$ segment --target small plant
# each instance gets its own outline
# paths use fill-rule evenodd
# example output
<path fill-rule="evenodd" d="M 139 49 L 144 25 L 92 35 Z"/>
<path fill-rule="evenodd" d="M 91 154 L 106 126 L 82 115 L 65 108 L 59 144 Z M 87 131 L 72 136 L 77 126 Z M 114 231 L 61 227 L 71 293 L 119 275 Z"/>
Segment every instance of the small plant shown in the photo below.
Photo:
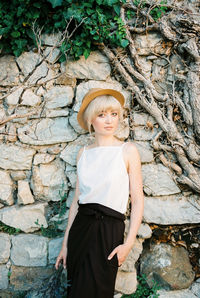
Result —
<path fill-rule="evenodd" d="M 157 6 L 150 11 L 150 15 L 152 16 L 155 21 L 156 21 L 164 15 L 168 11 L 168 7 L 164 5 L 168 2 L 166 1 L 161 1 L 160 4 L 160 6 Z"/>
<path fill-rule="evenodd" d="M 137 277 L 139 284 L 138 284 L 136 292 L 132 294 L 128 295 L 122 295 L 122 297 L 120 298 L 148 298 L 146 297 L 153 298 L 158 298 L 159 296 L 160 295 L 156 292 L 160 289 L 159 288 L 158 284 L 154 281 L 153 282 L 153 286 L 150 288 L 147 283 L 146 276 L 147 275 L 143 274 L 142 275 Z"/>
<path fill-rule="evenodd" d="M 37 221 L 34 223 L 40 228 L 42 236 L 50 238 L 54 238 L 58 236 L 61 236 L 63 234 L 62 231 L 60 231 L 58 227 L 59 223 L 60 222 L 53 222 L 46 228 L 44 228 L 43 223 L 41 226 L 39 223 L 38 218 Z"/>
<path fill-rule="evenodd" d="M 63 220 L 62 217 L 66 212 L 67 208 L 66 203 L 67 196 L 66 192 L 63 191 L 64 187 L 64 183 L 63 185 L 62 183 L 61 190 L 59 190 L 60 200 L 58 204 L 57 205 L 54 201 L 53 210 L 53 214 L 57 216 L 58 219 L 59 220 L 50 222 L 47 228 L 44 228 L 44 226 L 39 224 L 39 220 L 37 219 L 35 223 L 40 229 L 43 236 L 51 238 L 54 238 L 63 234 L 63 232 L 59 230 L 59 224 L 61 224 Z"/>
<path fill-rule="evenodd" d="M 6 233 L 10 235 L 15 235 L 20 233 L 21 232 L 22 232 L 20 229 L 9 226 L 0 221 L 0 232 L 2 232 Z"/>
<path fill-rule="evenodd" d="M 10 282 L 11 272 L 11 271 L 8 271 L 7 277 L 8 275 L 8 279 Z"/>

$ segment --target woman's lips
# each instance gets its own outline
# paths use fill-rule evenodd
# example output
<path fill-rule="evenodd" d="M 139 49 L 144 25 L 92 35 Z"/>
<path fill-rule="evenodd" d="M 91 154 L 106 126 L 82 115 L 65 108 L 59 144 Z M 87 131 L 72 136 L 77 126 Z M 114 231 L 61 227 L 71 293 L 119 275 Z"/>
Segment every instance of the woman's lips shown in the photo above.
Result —
<path fill-rule="evenodd" d="M 112 129 L 114 127 L 105 127 L 105 129 Z"/>

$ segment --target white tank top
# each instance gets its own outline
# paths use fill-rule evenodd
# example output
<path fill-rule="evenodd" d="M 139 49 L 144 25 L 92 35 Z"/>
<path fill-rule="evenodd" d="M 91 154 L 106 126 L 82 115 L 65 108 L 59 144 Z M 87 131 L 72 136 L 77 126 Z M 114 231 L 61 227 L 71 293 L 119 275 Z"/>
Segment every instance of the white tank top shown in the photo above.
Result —
<path fill-rule="evenodd" d="M 93 148 L 85 149 L 85 145 L 77 164 L 77 171 L 79 182 L 79 188 L 80 192 L 79 197 L 79 204 L 90 203 L 98 203 L 111 208 L 115 210 L 124 214 L 126 212 L 128 199 L 129 195 L 129 177 L 123 157 L 123 147 L 126 143 L 121 144 L 123 145 L 117 146 L 100 146 Z"/>

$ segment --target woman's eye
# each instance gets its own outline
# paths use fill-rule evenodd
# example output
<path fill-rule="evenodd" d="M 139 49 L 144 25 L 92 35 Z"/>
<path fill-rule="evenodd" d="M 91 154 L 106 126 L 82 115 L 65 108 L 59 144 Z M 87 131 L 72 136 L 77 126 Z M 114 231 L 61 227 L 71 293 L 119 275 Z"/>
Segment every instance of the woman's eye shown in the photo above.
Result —
<path fill-rule="evenodd" d="M 115 115 L 113 116 L 117 116 L 117 113 L 115 112 L 111 114 Z"/>

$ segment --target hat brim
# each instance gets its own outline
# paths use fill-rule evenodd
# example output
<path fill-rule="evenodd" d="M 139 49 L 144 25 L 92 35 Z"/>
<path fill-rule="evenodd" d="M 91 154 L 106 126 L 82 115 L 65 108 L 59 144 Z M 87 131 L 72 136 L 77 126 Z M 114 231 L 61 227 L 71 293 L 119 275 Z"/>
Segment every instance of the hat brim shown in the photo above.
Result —
<path fill-rule="evenodd" d="M 111 89 L 107 89 L 93 88 L 84 96 L 81 106 L 77 115 L 77 119 L 80 126 L 86 130 L 88 130 L 88 129 L 83 119 L 83 114 L 85 110 L 91 101 L 97 97 L 103 95 L 110 95 L 117 99 L 120 103 L 123 108 L 125 101 L 125 100 L 124 96 L 118 91 Z"/>

